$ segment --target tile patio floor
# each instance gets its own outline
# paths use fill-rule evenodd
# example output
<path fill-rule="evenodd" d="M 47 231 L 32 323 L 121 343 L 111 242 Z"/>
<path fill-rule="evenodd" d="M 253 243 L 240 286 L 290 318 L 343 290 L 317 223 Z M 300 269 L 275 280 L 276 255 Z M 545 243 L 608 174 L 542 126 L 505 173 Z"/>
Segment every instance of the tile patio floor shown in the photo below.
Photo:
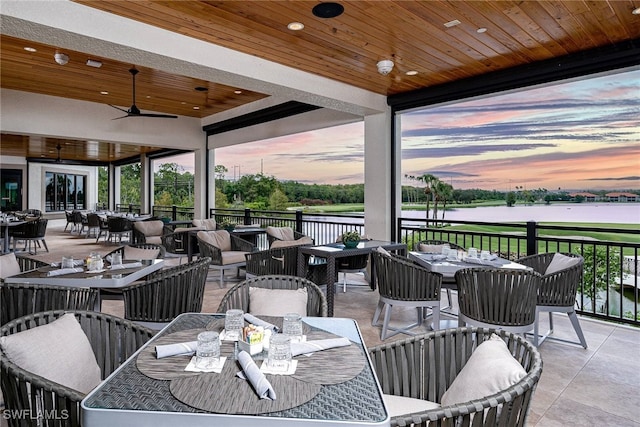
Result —
<path fill-rule="evenodd" d="M 539 427 L 574 426 L 630 426 L 640 427 L 640 329 L 581 317 L 580 321 L 589 347 L 586 351 L 580 346 L 550 341 L 545 342 L 540 348 L 544 364 L 543 373 L 534 396 L 527 425 Z M 341 286 L 335 300 L 335 310 L 336 316 L 356 319 L 361 329 L 366 345 L 371 346 L 379 344 L 379 327 L 371 327 L 371 320 L 377 301 L 377 293 L 364 286 L 349 286 L 347 292 L 342 294 Z M 46 238 L 51 253 L 39 253 L 34 257 L 46 260 L 59 260 L 64 253 L 82 257 L 94 250 L 106 254 L 117 246 L 102 243 L 96 244 L 94 239 L 63 232 L 65 220 L 55 220 L 49 222 Z M 215 312 L 219 302 L 226 290 L 219 287 L 217 272 L 212 272 L 206 285 L 203 312 Z M 556 336 L 574 340 L 575 336 L 566 315 L 555 315 Z M 119 316 L 123 316 L 122 303 L 117 301 L 104 301 L 104 311 Z M 414 311 L 394 310 L 394 320 L 413 319 Z M 350 282 L 364 283 L 360 275 L 348 275 Z M 233 282 L 238 281 L 233 274 L 225 277 L 227 289 Z M 387 340 L 405 337 L 398 335 Z M 0 425 L 4 426 L 5 421 L 0 419 Z M 541 332 L 547 324 L 541 324 Z"/>

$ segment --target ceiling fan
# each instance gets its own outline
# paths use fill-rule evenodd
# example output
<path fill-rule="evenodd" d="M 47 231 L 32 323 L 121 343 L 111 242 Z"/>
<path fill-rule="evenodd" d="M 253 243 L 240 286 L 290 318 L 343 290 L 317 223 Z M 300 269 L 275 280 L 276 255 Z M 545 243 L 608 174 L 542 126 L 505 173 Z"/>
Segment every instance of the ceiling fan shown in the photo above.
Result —
<path fill-rule="evenodd" d="M 132 68 L 128 70 L 132 76 L 132 103 L 131 107 L 127 110 L 111 104 L 108 104 L 112 107 L 116 109 L 126 113 L 126 115 L 112 119 L 115 120 L 120 119 L 128 117 L 145 117 L 168 118 L 176 118 L 179 116 L 173 115 L 164 114 L 146 113 L 142 113 L 136 105 L 135 102 L 136 97 L 135 86 L 135 76 L 140 72 L 136 69 Z"/>

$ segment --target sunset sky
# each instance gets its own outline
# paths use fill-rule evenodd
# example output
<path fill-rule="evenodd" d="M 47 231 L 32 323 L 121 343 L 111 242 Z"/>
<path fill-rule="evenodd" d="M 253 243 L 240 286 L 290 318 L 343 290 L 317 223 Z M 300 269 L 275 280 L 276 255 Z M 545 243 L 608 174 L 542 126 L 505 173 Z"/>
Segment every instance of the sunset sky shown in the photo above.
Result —
<path fill-rule="evenodd" d="M 406 113 L 402 118 L 402 176 L 430 173 L 458 188 L 478 188 L 504 191 L 519 185 L 527 189 L 544 188 L 549 190 L 628 189 L 640 189 L 640 70 L 473 101 Z M 281 180 L 295 180 L 300 182 L 337 184 L 362 183 L 364 179 L 364 161 L 363 122 L 216 150 L 216 162 L 229 168 L 228 179 L 247 174 L 263 173 Z"/>

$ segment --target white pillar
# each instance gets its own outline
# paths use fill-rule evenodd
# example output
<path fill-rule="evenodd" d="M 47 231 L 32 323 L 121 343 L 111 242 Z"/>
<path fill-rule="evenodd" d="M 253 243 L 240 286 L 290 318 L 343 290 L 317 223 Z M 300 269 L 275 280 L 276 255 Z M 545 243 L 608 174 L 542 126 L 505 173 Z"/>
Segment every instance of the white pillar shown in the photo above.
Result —
<path fill-rule="evenodd" d="M 387 107 L 387 111 L 383 113 L 365 116 L 364 120 L 365 160 L 365 168 L 364 172 L 365 180 L 365 234 L 375 239 L 390 240 L 391 236 L 391 184 L 392 180 L 391 173 L 391 137 L 390 133 L 391 123 L 391 110 Z"/>
<path fill-rule="evenodd" d="M 141 171 L 140 182 L 140 189 L 141 193 L 140 202 L 140 207 L 141 213 L 151 213 L 152 196 L 152 185 L 151 183 L 153 174 L 151 168 L 151 162 L 146 155 L 141 155 L 140 158 Z"/>
<path fill-rule="evenodd" d="M 117 166 L 110 165 L 110 171 L 113 171 L 112 177 L 113 183 L 111 189 L 113 190 L 110 194 L 110 209 L 116 211 L 116 205 L 121 203 L 121 166 Z"/>
<path fill-rule="evenodd" d="M 216 192 L 215 183 L 215 150 L 211 148 L 208 152 L 209 154 L 208 161 L 209 173 L 207 177 L 209 183 L 209 187 L 208 198 L 209 206 L 207 206 L 206 212 L 203 218 L 208 218 L 210 209 L 215 208 L 215 190 Z"/>
<path fill-rule="evenodd" d="M 201 218 L 205 218 L 208 211 L 208 207 L 206 203 L 206 192 L 208 176 L 207 175 L 207 171 L 206 148 L 204 149 L 199 149 L 194 151 L 194 218 L 198 219 Z"/>

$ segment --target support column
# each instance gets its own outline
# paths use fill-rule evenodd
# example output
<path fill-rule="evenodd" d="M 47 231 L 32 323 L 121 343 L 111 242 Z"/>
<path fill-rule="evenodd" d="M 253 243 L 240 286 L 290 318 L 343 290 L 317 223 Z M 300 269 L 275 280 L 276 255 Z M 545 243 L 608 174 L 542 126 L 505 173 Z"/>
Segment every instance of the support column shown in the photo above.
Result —
<path fill-rule="evenodd" d="M 109 193 L 109 210 L 116 211 L 116 205 L 121 203 L 121 166 L 115 166 L 111 164 L 109 167 L 110 168 L 111 190 Z"/>
<path fill-rule="evenodd" d="M 151 162 L 146 155 L 141 155 L 140 158 L 141 171 L 140 184 L 141 188 L 140 207 L 141 213 L 151 213 L 151 207 L 153 196 L 151 192 L 153 187 L 152 186 L 152 180 L 153 174 L 151 168 Z"/>
<path fill-rule="evenodd" d="M 208 205 L 205 213 L 203 218 L 208 218 L 210 209 L 215 208 L 215 192 L 216 194 L 215 179 L 216 175 L 215 174 L 215 149 L 208 149 L 208 176 L 206 177 L 208 180 Z"/>
<path fill-rule="evenodd" d="M 384 113 L 365 116 L 364 120 L 365 174 L 365 234 L 375 239 L 387 240 L 391 238 L 392 221 L 391 214 L 391 194 L 392 172 L 391 163 L 392 159 L 390 145 L 391 147 L 391 112 L 388 107 Z"/>
<path fill-rule="evenodd" d="M 198 219 L 206 217 L 206 213 L 208 210 L 207 201 L 207 192 L 206 194 L 208 176 L 207 175 L 207 169 L 206 148 L 202 149 L 194 150 L 194 218 Z"/>

